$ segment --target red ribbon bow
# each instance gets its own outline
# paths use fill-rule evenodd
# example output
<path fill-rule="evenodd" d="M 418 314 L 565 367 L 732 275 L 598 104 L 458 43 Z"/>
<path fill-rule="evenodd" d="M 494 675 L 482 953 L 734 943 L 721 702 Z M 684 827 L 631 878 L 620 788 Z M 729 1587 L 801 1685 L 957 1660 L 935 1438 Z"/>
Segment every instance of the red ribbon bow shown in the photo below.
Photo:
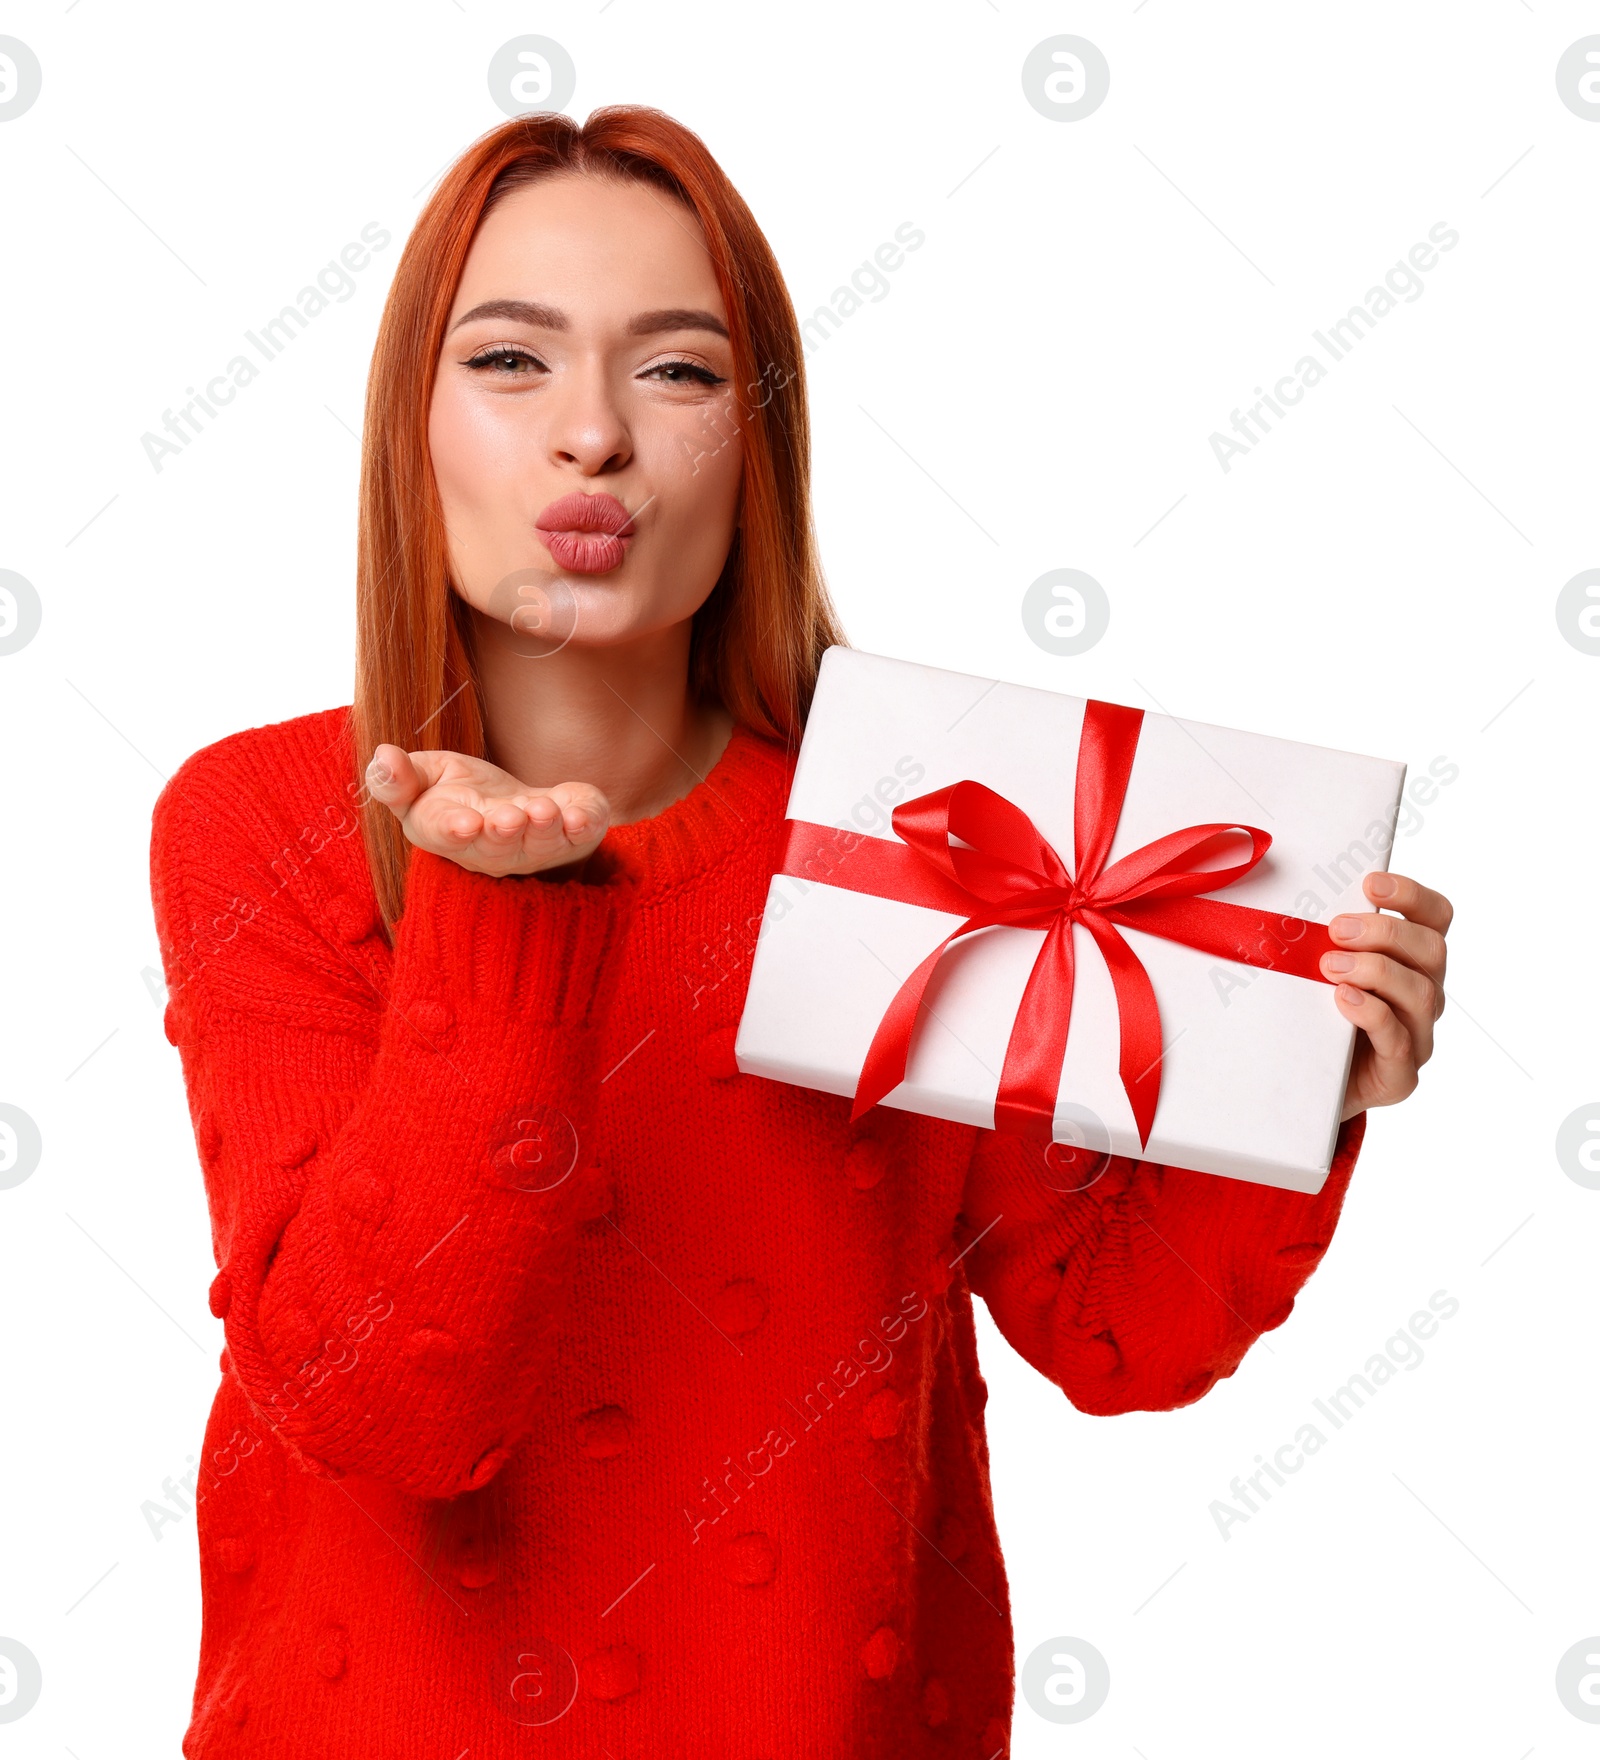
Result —
<path fill-rule="evenodd" d="M 1088 700 L 1078 755 L 1074 802 L 1075 876 L 1019 807 L 979 782 L 965 779 L 898 805 L 891 816 L 900 844 L 791 818 L 780 873 L 958 914 L 965 918 L 900 986 L 877 1028 L 858 1080 L 851 1117 L 856 1119 L 903 1080 L 924 991 L 942 957 L 956 940 L 994 924 L 1045 930 L 1008 1042 L 995 1108 L 995 1129 L 1049 1141 L 1069 1027 L 1074 983 L 1073 923 L 1083 923 L 1111 971 L 1120 1024 L 1119 1070 L 1144 1147 L 1159 1100 L 1163 1046 L 1159 1009 L 1149 975 L 1118 929 L 1130 927 L 1241 963 L 1324 982 L 1319 958 L 1333 946 L 1324 927 L 1310 921 L 1197 896 L 1232 885 L 1256 867 L 1272 844 L 1268 833 L 1244 824 L 1204 823 L 1175 831 L 1106 866 L 1131 771 L 1144 711 Z M 1229 867 L 1196 867 L 1241 837 L 1249 838 L 1250 854 Z"/>

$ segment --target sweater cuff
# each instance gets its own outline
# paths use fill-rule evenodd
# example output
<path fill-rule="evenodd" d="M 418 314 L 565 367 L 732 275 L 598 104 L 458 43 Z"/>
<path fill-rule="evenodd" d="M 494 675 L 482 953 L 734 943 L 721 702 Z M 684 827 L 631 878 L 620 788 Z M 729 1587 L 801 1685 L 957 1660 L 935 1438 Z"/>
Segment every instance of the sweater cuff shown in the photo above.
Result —
<path fill-rule="evenodd" d="M 1299 1290 L 1322 1260 L 1336 1228 L 1365 1131 L 1365 1112 L 1344 1121 L 1340 1128 L 1329 1174 L 1318 1194 L 1306 1194 L 1278 1191 L 1249 1211 L 1231 1242 L 1231 1289 L 1239 1307 L 1258 1330 L 1273 1330 L 1288 1318 Z"/>
<path fill-rule="evenodd" d="M 404 1006 L 444 991 L 474 1008 L 498 1007 L 523 1020 L 575 1028 L 594 1024 L 604 1013 L 605 977 L 631 920 L 635 889 L 632 880 L 620 872 L 600 884 L 576 878 L 550 882 L 535 876 L 496 877 L 473 872 L 444 857 L 418 848 L 411 856 L 404 909 L 395 931 L 394 1000 Z"/>

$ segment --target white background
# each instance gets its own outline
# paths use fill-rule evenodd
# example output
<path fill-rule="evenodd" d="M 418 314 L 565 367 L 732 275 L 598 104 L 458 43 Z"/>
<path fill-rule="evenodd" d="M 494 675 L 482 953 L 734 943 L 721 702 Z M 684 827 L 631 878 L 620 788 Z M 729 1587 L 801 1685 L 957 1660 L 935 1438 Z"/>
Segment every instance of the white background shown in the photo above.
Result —
<path fill-rule="evenodd" d="M 4 1545 L 0 1629 L 40 1657 L 45 1694 L 0 1740 L 16 1756 L 177 1756 L 197 1659 L 200 1610 L 192 1517 L 151 1535 L 141 1509 L 198 1449 L 223 1332 L 206 1308 L 210 1237 L 176 1052 L 163 1039 L 146 865 L 151 802 L 184 756 L 230 731 L 349 701 L 359 423 L 365 367 L 398 248 L 440 167 L 497 121 L 484 69 L 508 37 L 544 31 L 576 60 L 575 116 L 609 100 L 657 103 L 702 134 L 764 225 L 804 317 L 910 219 L 927 240 L 809 359 L 823 557 L 852 642 L 878 652 L 1458 771 L 1393 858 L 1456 900 L 1449 1009 L 1418 1095 L 1373 1119 L 1338 1233 L 1290 1319 L 1205 1399 L 1178 1413 L 1086 1418 L 1014 1355 L 980 1312 L 998 1509 L 1014 1591 L 1018 1660 L 1057 1636 L 1091 1642 L 1109 1661 L 1111 1696 L 1087 1722 L 1060 1729 L 1018 1702 L 1014 1753 L 1142 1760 L 1429 1753 L 1508 1759 L 1593 1753 L 1597 1734 L 1557 1699 L 1557 1660 L 1600 1628 L 1592 1418 L 1599 1199 L 1558 1164 L 1557 1126 L 1595 1098 L 1595 698 L 1600 662 L 1563 639 L 1554 610 L 1562 583 L 1595 565 L 1597 127 L 1558 101 L 1556 60 L 1600 15 L 1560 0 L 1317 6 L 991 1 L 822 8 L 412 0 L 306 9 L 18 2 L 1 21 L 43 64 L 39 102 L 0 129 L 6 354 L 0 565 L 29 579 L 44 605 L 40 635 L 0 663 L 6 838 L 0 1098 L 37 1120 L 45 1146 L 38 1172 L 0 1197 Z M 184 454 L 155 472 L 139 441 L 374 219 L 393 242 Z M 1224 473 L 1208 441 L 1442 220 L 1460 242 L 1279 427 Z M 1460 1310 L 1267 1506 L 1223 1540 L 1208 1509 L 1440 1291 Z M 1093 574 L 1112 605 L 1106 638 L 1077 659 L 1043 654 L 1018 615 L 1028 583 L 1059 566 Z M 1084 35 L 1110 62 L 1110 97 L 1080 122 L 1047 121 L 1023 99 L 1021 63 L 1042 37 Z"/>

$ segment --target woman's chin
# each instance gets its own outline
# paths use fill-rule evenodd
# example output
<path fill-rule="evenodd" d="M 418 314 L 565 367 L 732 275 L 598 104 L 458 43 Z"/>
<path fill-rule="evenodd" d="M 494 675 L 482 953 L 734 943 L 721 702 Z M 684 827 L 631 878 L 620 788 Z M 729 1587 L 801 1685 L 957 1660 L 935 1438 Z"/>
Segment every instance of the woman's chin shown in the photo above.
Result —
<path fill-rule="evenodd" d="M 628 559 L 616 568 L 603 573 L 557 570 L 542 563 L 508 569 L 483 596 L 473 598 L 488 639 L 519 654 L 539 659 L 567 647 L 613 647 L 640 639 L 691 617 L 706 596 L 660 587 Z"/>

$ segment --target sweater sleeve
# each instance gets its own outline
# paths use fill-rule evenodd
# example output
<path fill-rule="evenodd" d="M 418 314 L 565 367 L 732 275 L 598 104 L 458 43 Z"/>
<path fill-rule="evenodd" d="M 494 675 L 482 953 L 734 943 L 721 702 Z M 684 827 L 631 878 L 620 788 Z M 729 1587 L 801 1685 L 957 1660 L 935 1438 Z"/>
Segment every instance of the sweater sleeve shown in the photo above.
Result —
<path fill-rule="evenodd" d="M 1232 1374 L 1261 1332 L 1281 1325 L 1328 1246 L 1338 1219 L 1364 1131 L 1364 1112 L 1342 1125 L 1331 1170 L 1319 1194 L 1308 1195 L 1150 1162 L 1113 1157 L 1098 1178 L 1049 1168 L 1040 1143 L 985 1130 L 975 1146 L 957 1229 L 970 1286 L 983 1297 L 999 1330 L 1017 1351 L 1089 1415 L 1171 1409 L 1197 1401 L 1221 1378 Z M 1087 1176 L 1084 1190 L 1066 1190 Z"/>
<path fill-rule="evenodd" d="M 152 895 L 169 992 L 168 1035 L 178 1047 L 203 1170 L 218 1266 L 210 1306 L 225 1321 L 226 1359 L 256 1413 L 306 1471 L 323 1476 L 367 1475 L 419 1496 L 450 1497 L 486 1483 L 537 1421 L 538 1395 L 563 1310 L 566 1250 L 592 1196 L 584 1171 L 597 1101 L 596 1044 L 632 896 L 625 875 L 601 883 L 487 877 L 415 850 L 385 994 L 352 956 L 348 890 L 321 912 L 315 863 L 275 890 L 259 884 L 263 854 L 238 836 L 194 759 L 164 789 L 153 814 Z"/>

